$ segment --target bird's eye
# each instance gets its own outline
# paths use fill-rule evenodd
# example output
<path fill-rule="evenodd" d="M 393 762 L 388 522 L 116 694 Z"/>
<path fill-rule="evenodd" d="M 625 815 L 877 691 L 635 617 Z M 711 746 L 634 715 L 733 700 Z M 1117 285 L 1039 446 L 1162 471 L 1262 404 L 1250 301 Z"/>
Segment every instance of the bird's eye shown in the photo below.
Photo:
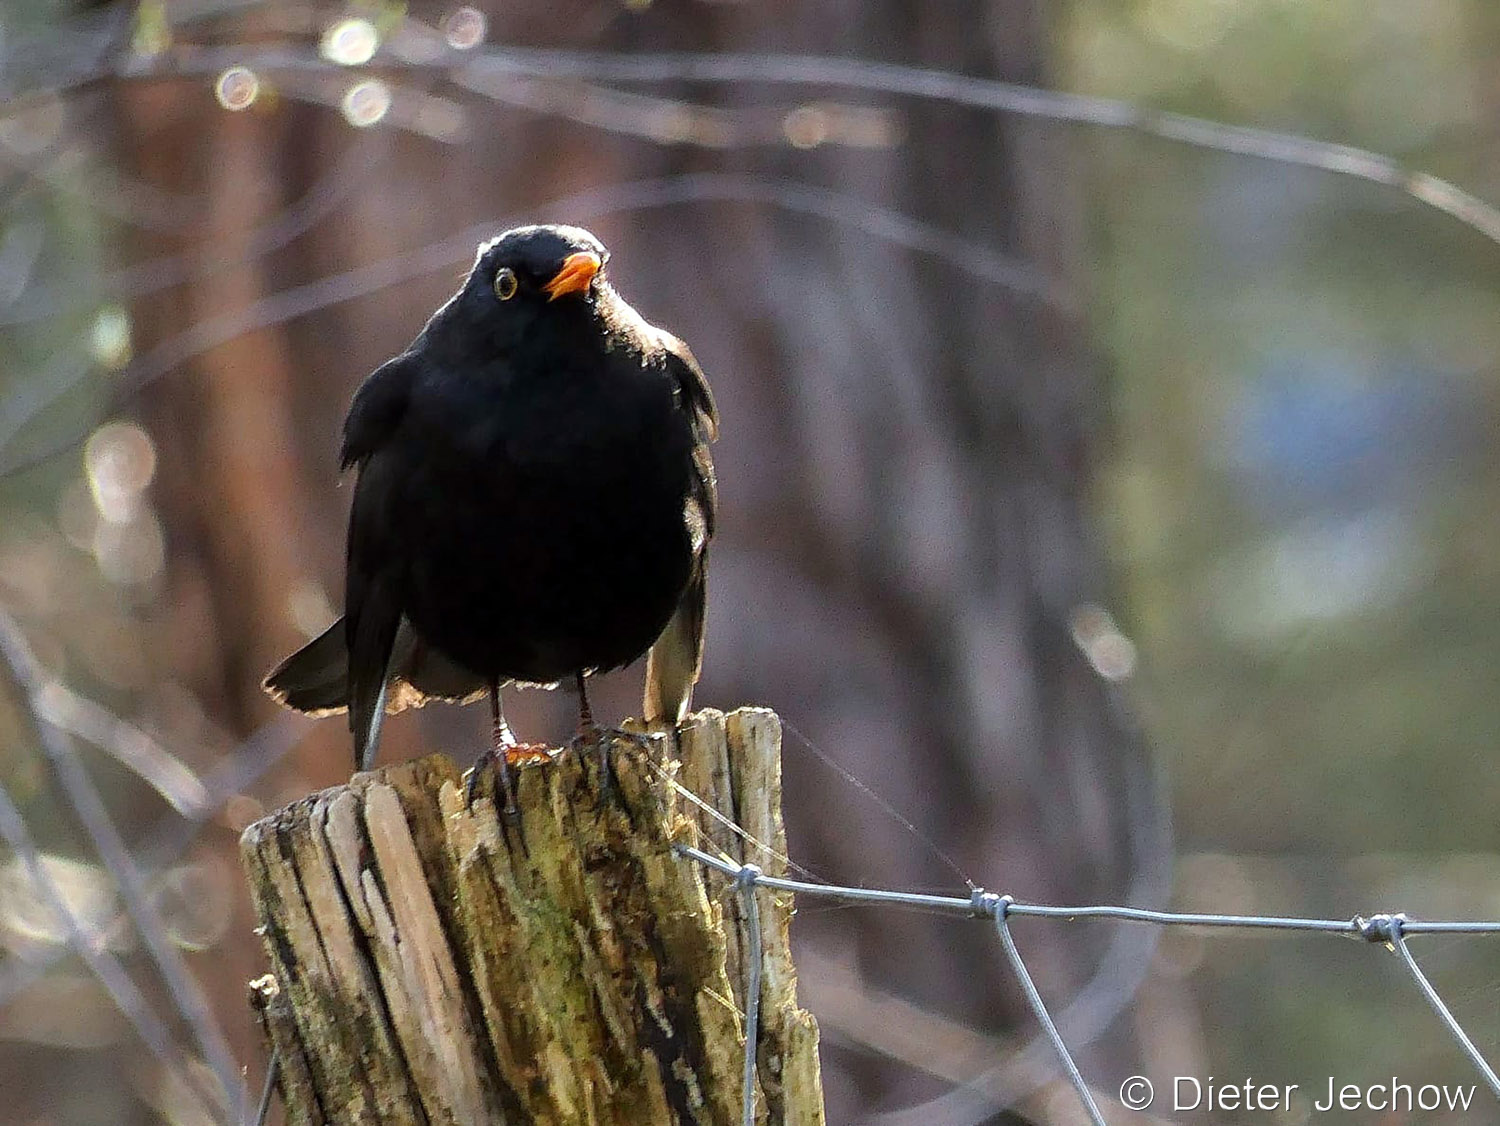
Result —
<path fill-rule="evenodd" d="M 494 285 L 494 292 L 500 300 L 507 301 L 514 297 L 519 287 L 518 280 L 514 271 L 509 268 L 502 268 L 495 274 Z"/>

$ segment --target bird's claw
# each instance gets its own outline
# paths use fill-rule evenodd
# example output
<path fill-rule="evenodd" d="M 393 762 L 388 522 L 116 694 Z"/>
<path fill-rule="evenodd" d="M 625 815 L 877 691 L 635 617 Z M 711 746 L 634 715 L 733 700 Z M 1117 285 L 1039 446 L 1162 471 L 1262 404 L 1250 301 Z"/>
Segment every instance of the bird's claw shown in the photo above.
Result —
<path fill-rule="evenodd" d="M 636 731 L 613 727 L 601 727 L 595 723 L 580 727 L 568 744 L 568 750 L 580 756 L 586 751 L 592 749 L 598 754 L 601 801 L 608 801 L 615 793 L 615 782 L 610 753 L 611 746 L 618 739 L 632 744 L 642 751 L 649 752 L 655 745 L 657 737 Z"/>
<path fill-rule="evenodd" d="M 488 748 L 479 755 L 469 773 L 466 789 L 466 804 L 471 810 L 480 792 L 479 787 L 484 772 L 498 763 L 500 778 L 505 797 L 504 813 L 508 818 L 517 816 L 515 773 L 517 768 L 551 760 L 551 748 L 537 744 L 507 743 L 500 747 Z"/>
<path fill-rule="evenodd" d="M 599 755 L 600 796 L 607 799 L 612 791 L 608 750 L 609 742 L 605 730 L 594 724 L 581 724 L 567 746 L 567 750 L 581 758 L 585 751 L 592 749 Z"/>
<path fill-rule="evenodd" d="M 506 757 L 493 748 L 488 748 L 479 755 L 468 773 L 466 789 L 466 808 L 472 811 L 476 801 L 480 795 L 480 785 L 485 772 L 499 762 L 502 766 L 502 781 L 506 796 L 505 813 L 510 816 L 516 811 L 508 761 Z"/>

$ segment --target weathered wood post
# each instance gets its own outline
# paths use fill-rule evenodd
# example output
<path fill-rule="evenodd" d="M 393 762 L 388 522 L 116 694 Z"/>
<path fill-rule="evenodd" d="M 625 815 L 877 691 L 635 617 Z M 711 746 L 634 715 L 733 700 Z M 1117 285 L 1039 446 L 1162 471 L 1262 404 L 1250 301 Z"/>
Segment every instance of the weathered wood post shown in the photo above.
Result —
<path fill-rule="evenodd" d="M 731 714 L 703 711 L 649 752 L 623 739 L 612 749 L 616 791 L 601 801 L 596 756 L 567 755 L 518 771 L 518 824 L 497 817 L 492 777 L 470 810 L 458 768 L 441 754 L 396 765 L 304 799 L 248 827 L 241 852 L 271 967 L 251 993 L 280 1064 L 278 1083 L 289 1123 L 457 1123 L 735 1126 L 742 1118 L 745 911 L 729 881 L 674 853 L 674 843 L 690 843 L 784 875 L 779 720 L 766 709 L 743 709 Z M 763 980 L 756 1059 L 758 1123 L 822 1124 L 816 1022 L 798 1006 L 787 936 L 792 897 L 760 888 Z M 768 848 L 747 845 L 682 791 L 687 790 Z"/>

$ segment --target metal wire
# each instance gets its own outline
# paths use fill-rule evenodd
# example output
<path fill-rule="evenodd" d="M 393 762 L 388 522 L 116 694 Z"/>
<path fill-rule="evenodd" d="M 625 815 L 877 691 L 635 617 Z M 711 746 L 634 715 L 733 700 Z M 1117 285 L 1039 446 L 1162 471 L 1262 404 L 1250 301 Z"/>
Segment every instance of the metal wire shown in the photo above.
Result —
<path fill-rule="evenodd" d="M 754 864 L 746 864 L 736 873 L 735 880 L 745 905 L 748 946 L 747 956 L 747 982 L 745 990 L 745 1049 L 742 1094 L 742 1126 L 755 1126 L 755 1086 L 763 955 L 757 887 L 763 875 L 762 870 Z"/>
<path fill-rule="evenodd" d="M 914 907 L 993 921 L 1004 952 L 1030 1008 L 1042 1026 L 1094 1126 L 1106 1126 L 1099 1107 L 1032 980 L 1008 927 L 1010 918 L 1106 919 L 1155 925 L 1298 931 L 1339 934 L 1387 946 L 1395 951 L 1446 1028 L 1495 1095 L 1500 1099 L 1500 1077 L 1475 1045 L 1416 962 L 1405 940 L 1411 934 L 1500 934 L 1500 921 L 1416 920 L 1399 913 L 1358 916 L 1346 920 L 1270 916 L 1172 912 L 1111 905 L 1058 906 L 1020 903 L 977 887 L 965 898 L 812 883 L 765 875 L 756 865 L 741 865 L 682 844 L 674 846 L 676 853 L 730 877 L 751 904 L 756 886 L 851 902 Z M 747 967 L 747 1028 L 751 1027 L 751 994 L 758 1000 L 761 956 L 755 943 Z M 752 1123 L 753 1040 L 747 1037 L 745 1125 Z"/>
<path fill-rule="evenodd" d="M 1045 1031 L 1094 1126 L 1106 1126 L 1103 1116 L 1030 976 L 1008 927 L 1008 908 L 1012 902 L 1009 897 L 996 897 L 994 912 L 995 926 L 1005 952 L 1030 1007 Z"/>
<path fill-rule="evenodd" d="M 279 1050 L 273 1043 L 263 1087 L 252 1126 L 263 1126 L 267 1120 L 276 1088 L 279 1066 Z"/>
<path fill-rule="evenodd" d="M 1420 968 L 1406 944 L 1403 933 L 1408 927 L 1408 922 L 1402 914 L 1378 916 L 1372 922 L 1385 924 L 1385 939 L 1401 958 L 1434 1010 L 1497 1097 L 1500 1097 L 1500 1078 L 1479 1051 Z"/>

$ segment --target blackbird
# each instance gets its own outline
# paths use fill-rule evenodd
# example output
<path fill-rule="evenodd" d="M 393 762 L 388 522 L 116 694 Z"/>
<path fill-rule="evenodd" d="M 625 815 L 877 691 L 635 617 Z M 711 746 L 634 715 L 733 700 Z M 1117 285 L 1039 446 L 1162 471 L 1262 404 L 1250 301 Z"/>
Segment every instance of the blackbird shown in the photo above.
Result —
<path fill-rule="evenodd" d="M 595 730 L 584 683 L 586 676 L 626 665 L 648 650 L 644 711 L 648 722 L 681 722 L 702 665 L 707 547 L 715 526 L 715 476 L 707 444 L 717 436 L 717 412 L 703 372 L 684 342 L 647 322 L 614 291 L 603 271 L 610 255 L 596 237 L 577 227 L 540 225 L 515 228 L 482 245 L 465 283 L 430 319 L 406 351 L 375 369 L 357 390 L 344 424 L 341 463 L 358 470 L 348 531 L 344 617 L 269 673 L 264 687 L 283 704 L 314 715 L 348 710 L 357 768 L 370 768 L 384 715 L 436 699 L 467 702 L 489 694 L 495 745 L 510 796 L 507 752 L 516 746 L 502 713 L 500 691 L 504 683 L 550 686 L 571 678 L 579 692 L 580 734 Z"/>

